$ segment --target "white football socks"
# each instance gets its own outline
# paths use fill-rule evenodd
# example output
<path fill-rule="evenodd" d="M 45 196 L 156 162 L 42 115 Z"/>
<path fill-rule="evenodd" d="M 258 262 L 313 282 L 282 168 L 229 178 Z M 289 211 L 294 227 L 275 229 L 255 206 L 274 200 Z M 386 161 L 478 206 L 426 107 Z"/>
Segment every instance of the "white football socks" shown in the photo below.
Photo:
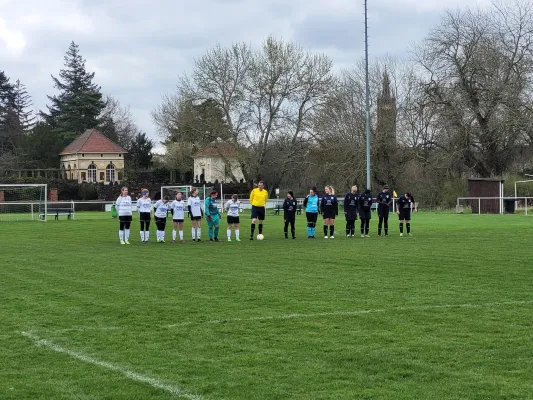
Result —
<path fill-rule="evenodd" d="M 125 241 L 129 241 L 130 233 L 130 229 L 125 229 Z"/>
<path fill-rule="evenodd" d="M 231 229 L 227 229 L 227 238 L 230 239 L 231 239 Z"/>
<path fill-rule="evenodd" d="M 172 233 L 172 240 L 174 240 L 175 242 L 176 238 L 176 230 L 173 230 Z"/>
<path fill-rule="evenodd" d="M 179 233 L 180 240 L 183 240 L 184 238 L 183 230 L 180 230 Z"/>
<path fill-rule="evenodd" d="M 195 240 L 196 238 L 196 230 L 193 226 L 192 231 L 192 239 Z"/>
<path fill-rule="evenodd" d="M 235 229 L 235 236 L 238 240 L 239 236 L 239 229 Z"/>
<path fill-rule="evenodd" d="M 145 233 L 144 231 L 140 231 L 140 233 L 141 241 L 144 242 L 145 240 Z"/>
<path fill-rule="evenodd" d="M 124 232 L 123 230 L 119 230 L 119 238 L 122 243 L 124 240 Z"/>
<path fill-rule="evenodd" d="M 197 228 L 197 239 L 200 239 L 201 235 L 201 228 Z"/>

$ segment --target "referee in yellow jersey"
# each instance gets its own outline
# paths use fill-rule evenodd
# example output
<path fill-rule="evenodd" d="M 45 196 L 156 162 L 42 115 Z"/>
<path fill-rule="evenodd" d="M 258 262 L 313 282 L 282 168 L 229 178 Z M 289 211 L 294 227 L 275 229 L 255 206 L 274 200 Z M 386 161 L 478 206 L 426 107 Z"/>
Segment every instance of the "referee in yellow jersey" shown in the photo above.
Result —
<path fill-rule="evenodd" d="M 263 222 L 265 218 L 265 211 L 266 205 L 268 198 L 268 191 L 264 187 L 264 181 L 259 181 L 257 188 L 253 189 L 250 195 L 250 204 L 252 205 L 251 216 L 252 219 L 250 240 L 253 240 L 256 223 L 258 221 L 258 229 L 260 235 L 263 231 Z"/>

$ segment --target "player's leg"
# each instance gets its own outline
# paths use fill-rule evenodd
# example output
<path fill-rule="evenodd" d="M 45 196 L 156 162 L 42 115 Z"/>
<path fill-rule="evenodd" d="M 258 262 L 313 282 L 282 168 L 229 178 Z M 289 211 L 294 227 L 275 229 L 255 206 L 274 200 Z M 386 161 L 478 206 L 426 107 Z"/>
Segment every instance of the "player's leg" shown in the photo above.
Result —
<path fill-rule="evenodd" d="M 349 237 L 350 237 L 351 233 L 351 220 L 347 214 L 346 216 L 346 228 L 345 226 L 346 232 L 346 236 Z"/>
<path fill-rule="evenodd" d="M 184 224 L 183 221 L 179 221 L 178 223 L 178 227 L 179 233 L 180 242 L 183 242 L 184 240 L 184 235 L 183 228 Z"/>
<path fill-rule="evenodd" d="M 288 231 L 289 221 L 290 220 L 286 219 L 284 221 L 284 233 L 285 239 L 288 239 Z"/>
<path fill-rule="evenodd" d="M 149 239 L 150 233 L 150 228 L 151 220 L 150 213 L 147 213 L 147 218 L 145 221 L 145 243 L 147 243 Z"/>
<path fill-rule="evenodd" d="M 238 217 L 237 216 L 234 220 L 234 225 L 236 241 L 239 242 L 240 242 L 240 232 L 239 228 L 240 218 Z"/>
<path fill-rule="evenodd" d="M 364 214 L 362 213 L 361 212 L 360 227 L 361 237 L 364 237 L 365 227 L 366 223 Z"/>
<path fill-rule="evenodd" d="M 166 218 L 162 218 L 161 221 L 161 242 L 164 243 L 165 243 L 165 236 L 166 222 Z"/>
<path fill-rule="evenodd" d="M 370 237 L 369 235 L 370 225 L 371 215 L 371 211 L 368 211 L 368 212 L 365 219 L 366 222 L 365 227 L 365 235 L 366 237 Z"/>
<path fill-rule="evenodd" d="M 254 235 L 255 231 L 256 224 L 257 218 L 257 208 L 254 206 L 252 206 L 251 213 L 251 219 L 250 236 L 250 240 L 253 240 Z"/>
<path fill-rule="evenodd" d="M 202 219 L 201 217 L 197 217 L 196 224 L 197 228 L 196 229 L 196 237 L 198 242 L 202 241 L 201 240 L 201 225 Z"/>
<path fill-rule="evenodd" d="M 384 230 L 385 236 L 388 236 L 388 226 L 389 212 L 388 209 L 384 215 L 383 214 L 384 226 Z"/>
<path fill-rule="evenodd" d="M 144 236 L 145 230 L 145 224 L 144 217 L 141 213 L 140 215 L 140 232 L 141 242 L 145 243 L 145 234 Z"/>
<path fill-rule="evenodd" d="M 410 214 L 409 212 L 406 216 L 405 220 L 406 222 L 406 230 L 408 235 L 411 236 L 411 221 Z"/>
<path fill-rule="evenodd" d="M 333 239 L 334 237 L 334 232 L 335 218 L 330 218 L 329 220 L 329 224 L 330 238 Z"/>
<path fill-rule="evenodd" d="M 230 241 L 231 241 L 231 232 L 233 224 L 233 217 L 229 216 L 227 216 L 227 240 Z"/>
<path fill-rule="evenodd" d="M 403 236 L 404 226 L 404 217 L 402 211 L 400 211 L 399 218 L 400 223 L 399 224 L 400 236 Z"/>
<path fill-rule="evenodd" d="M 324 238 L 326 239 L 328 238 L 328 234 L 329 218 L 324 217 L 323 222 L 323 228 Z"/>
<path fill-rule="evenodd" d="M 266 211 L 264 207 L 258 209 L 258 228 L 259 234 L 263 234 L 263 226 L 265 218 Z"/>
<path fill-rule="evenodd" d="M 121 244 L 125 244 L 124 235 L 125 224 L 124 217 L 120 216 L 119 217 L 119 239 Z"/>
<path fill-rule="evenodd" d="M 125 223 L 124 232 L 124 239 L 126 244 L 129 245 L 130 229 L 132 218 L 132 216 L 127 216 Z"/>
<path fill-rule="evenodd" d="M 210 220 L 208 220 L 208 233 L 209 241 L 214 241 L 213 237 L 214 225 L 213 217 L 212 216 Z"/>
<path fill-rule="evenodd" d="M 292 240 L 293 239 L 295 239 L 295 217 L 292 217 L 290 221 L 291 229 Z"/>
<path fill-rule="evenodd" d="M 378 211 L 378 236 L 381 236 L 382 234 L 382 228 L 384 220 L 384 217 L 382 211 Z"/>
<path fill-rule="evenodd" d="M 191 230 L 192 238 L 193 242 L 196 241 L 196 229 L 197 227 L 196 220 L 194 220 L 194 217 L 191 217 L 191 223 L 192 227 Z"/>
<path fill-rule="evenodd" d="M 218 238 L 220 226 L 220 219 L 217 214 L 217 216 L 213 219 L 214 231 L 214 238 L 217 243 L 219 240 Z"/>
<path fill-rule="evenodd" d="M 177 236 L 178 222 L 175 220 L 173 220 L 173 225 L 172 238 L 172 242 L 175 243 L 176 241 Z"/>

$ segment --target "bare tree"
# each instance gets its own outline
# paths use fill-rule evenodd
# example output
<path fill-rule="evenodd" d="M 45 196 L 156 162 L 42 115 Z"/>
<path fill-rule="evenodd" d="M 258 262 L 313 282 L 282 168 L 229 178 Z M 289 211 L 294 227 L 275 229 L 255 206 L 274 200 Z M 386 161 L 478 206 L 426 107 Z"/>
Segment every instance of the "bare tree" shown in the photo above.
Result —
<path fill-rule="evenodd" d="M 447 12 L 439 26 L 433 30 L 425 41 L 415 49 L 415 55 L 427 78 L 424 88 L 428 104 L 438 113 L 438 119 L 444 133 L 440 144 L 458 156 L 455 163 L 468 167 L 483 177 L 502 174 L 508 167 L 531 124 L 525 118 L 527 105 L 531 103 L 531 74 L 533 70 L 533 9 L 530 2 L 518 0 L 511 4 L 497 1 L 489 11 L 473 10 Z"/>
<path fill-rule="evenodd" d="M 100 117 L 99 117 L 102 122 L 100 128 L 103 134 L 127 149 L 129 148 L 136 135 L 140 134 L 140 130 L 137 126 L 129 108 L 121 105 L 117 99 L 111 96 L 106 96 L 105 101 L 105 106 Z"/>

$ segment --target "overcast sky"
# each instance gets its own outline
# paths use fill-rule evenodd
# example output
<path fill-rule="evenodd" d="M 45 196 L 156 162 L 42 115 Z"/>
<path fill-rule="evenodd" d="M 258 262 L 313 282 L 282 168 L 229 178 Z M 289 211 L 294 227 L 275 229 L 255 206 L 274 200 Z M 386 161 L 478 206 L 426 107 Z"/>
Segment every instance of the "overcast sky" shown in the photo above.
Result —
<path fill-rule="evenodd" d="M 96 72 L 95 80 L 102 88 L 103 93 L 117 97 L 123 105 L 129 105 L 139 126 L 153 138 L 157 139 L 155 128 L 151 121 L 150 112 L 160 101 L 162 95 L 174 90 L 178 74 L 190 72 L 193 59 L 218 42 L 227 45 L 237 41 L 244 41 L 256 46 L 270 34 L 283 39 L 297 41 L 305 48 L 330 55 L 338 68 L 348 67 L 364 56 L 364 35 L 363 0 L 51 0 L 0 0 L 0 67 L 13 82 L 18 78 L 26 85 L 37 109 L 44 109 L 47 101 L 46 94 L 55 94 L 50 74 L 57 75 L 63 64 L 63 57 L 72 39 L 77 43 L 90 71 Z M 406 57 L 410 45 L 424 38 L 431 27 L 435 25 L 444 9 L 461 7 L 466 3 L 486 6 L 491 0 L 369 0 L 370 51 L 372 56 L 393 55 Z"/>

